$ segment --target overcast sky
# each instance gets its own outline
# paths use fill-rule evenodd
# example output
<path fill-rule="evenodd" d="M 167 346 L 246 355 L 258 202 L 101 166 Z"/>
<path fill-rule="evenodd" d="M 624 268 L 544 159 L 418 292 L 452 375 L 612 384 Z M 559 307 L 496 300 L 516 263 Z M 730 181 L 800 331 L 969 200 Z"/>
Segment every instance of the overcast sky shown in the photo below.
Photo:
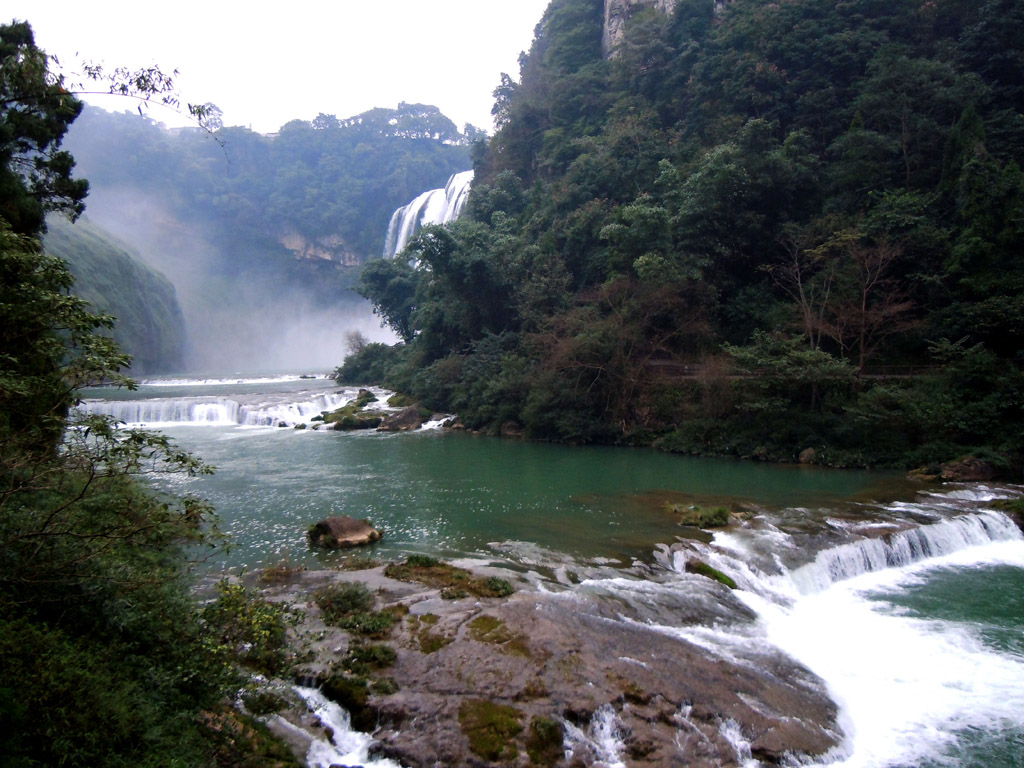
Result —
<path fill-rule="evenodd" d="M 530 46 L 533 30 L 550 0 L 346 0 L 269 3 L 181 0 L 169 3 L 110 0 L 4 0 L 1 21 L 26 20 L 33 25 L 37 45 L 59 58 L 67 70 L 82 60 L 135 68 L 156 64 L 166 71 L 180 70 L 177 83 L 184 102 L 217 104 L 223 111 L 225 124 L 249 126 L 259 132 L 273 132 L 290 119 L 311 119 L 321 112 L 346 118 L 374 107 L 394 107 L 401 101 L 435 104 L 461 128 L 466 121 L 492 131 L 490 108 L 501 71 L 518 77 L 518 54 Z M 182 124 L 180 117 L 154 106 L 148 115 L 169 125 Z M 116 112 L 135 107 L 107 99 L 92 102 Z"/>

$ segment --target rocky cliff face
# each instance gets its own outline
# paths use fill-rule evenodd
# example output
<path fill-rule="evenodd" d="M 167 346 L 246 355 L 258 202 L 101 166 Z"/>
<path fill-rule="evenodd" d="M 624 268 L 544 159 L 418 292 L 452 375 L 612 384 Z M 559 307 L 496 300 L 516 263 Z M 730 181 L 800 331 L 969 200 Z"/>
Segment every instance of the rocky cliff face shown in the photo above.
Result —
<path fill-rule="evenodd" d="M 654 8 L 665 13 L 670 13 L 674 10 L 677 0 L 605 0 L 605 9 L 603 39 L 603 50 L 606 57 L 610 56 L 622 38 L 626 21 L 637 12 L 646 8 Z"/>
<path fill-rule="evenodd" d="M 314 239 L 310 239 L 297 232 L 290 232 L 280 236 L 279 241 L 283 246 L 294 254 L 297 259 L 322 260 L 335 262 L 347 266 L 357 266 L 363 263 L 364 259 L 350 249 L 342 237 L 338 235 L 330 236 Z"/>

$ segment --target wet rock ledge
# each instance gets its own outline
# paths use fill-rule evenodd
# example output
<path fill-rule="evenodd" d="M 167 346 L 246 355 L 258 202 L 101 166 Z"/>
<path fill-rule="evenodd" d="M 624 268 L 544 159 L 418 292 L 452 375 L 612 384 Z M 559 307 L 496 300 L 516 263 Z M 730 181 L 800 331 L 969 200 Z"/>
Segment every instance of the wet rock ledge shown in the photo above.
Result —
<path fill-rule="evenodd" d="M 353 722 L 376 738 L 375 752 L 413 768 L 443 766 L 586 766 L 616 758 L 628 765 L 730 768 L 753 758 L 768 766 L 825 753 L 841 741 L 836 709 L 820 680 L 792 660 L 767 647 L 756 665 L 710 652 L 667 631 L 656 631 L 642 621 L 623 619 L 615 604 L 575 588 L 551 593 L 519 582 L 513 596 L 487 598 L 487 589 L 510 577 L 507 570 L 485 569 L 471 574 L 456 568 L 431 580 L 429 558 L 413 561 L 409 564 L 363 570 L 299 573 L 285 583 L 264 587 L 267 598 L 288 602 L 305 612 L 294 636 L 305 661 L 298 670 L 299 680 L 316 683 L 352 712 Z M 361 589 L 373 596 L 367 609 L 389 617 L 386 628 L 366 632 L 357 623 L 330 621 L 313 596 Z M 727 586 L 713 584 L 724 602 L 731 600 Z M 298 714 L 285 712 L 275 718 L 297 721 Z"/>

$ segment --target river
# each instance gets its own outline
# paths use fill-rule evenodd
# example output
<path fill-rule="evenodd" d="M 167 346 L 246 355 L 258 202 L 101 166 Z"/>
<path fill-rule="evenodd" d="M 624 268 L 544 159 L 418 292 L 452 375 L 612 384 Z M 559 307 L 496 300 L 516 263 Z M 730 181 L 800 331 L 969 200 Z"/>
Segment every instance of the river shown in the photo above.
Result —
<path fill-rule="evenodd" d="M 761 645 L 790 655 L 819 676 L 840 708 L 843 745 L 822 764 L 871 768 L 1024 766 L 1024 536 L 989 502 L 1022 494 L 1013 486 L 938 487 L 914 484 L 893 473 L 840 471 L 675 456 L 634 449 L 564 446 L 495 439 L 431 428 L 410 434 L 346 433 L 311 429 L 313 416 L 356 396 L 321 378 L 236 375 L 146 381 L 136 392 L 92 390 L 85 408 L 158 428 L 218 468 L 214 476 L 162 479 L 174 491 L 196 493 L 213 501 L 234 547 L 210 568 L 256 568 L 284 560 L 327 568 L 346 555 L 311 553 L 305 543 L 305 528 L 328 514 L 366 518 L 386 532 L 373 554 L 386 559 L 416 552 L 502 564 L 547 589 L 612 594 L 645 609 L 636 615 L 654 631 L 672 634 L 715 657 L 756 659 Z M 732 620 L 712 606 L 701 623 L 671 621 L 665 606 L 696 583 L 685 563 L 698 557 L 737 579 L 736 597 L 758 616 L 755 622 Z M 680 526 L 665 504 L 729 505 L 738 514 L 734 525 L 710 539 Z M 743 756 L 743 735 L 737 732 L 737 764 L 758 765 Z"/>

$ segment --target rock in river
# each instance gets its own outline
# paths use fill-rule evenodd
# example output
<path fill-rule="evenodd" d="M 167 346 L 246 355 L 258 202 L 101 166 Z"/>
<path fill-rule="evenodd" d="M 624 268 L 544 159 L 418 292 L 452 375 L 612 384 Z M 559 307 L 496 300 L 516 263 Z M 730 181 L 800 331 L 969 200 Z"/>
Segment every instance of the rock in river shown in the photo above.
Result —
<path fill-rule="evenodd" d="M 311 546 L 336 549 L 353 547 L 375 542 L 382 538 L 382 532 L 376 529 L 366 520 L 357 520 L 349 516 L 333 516 L 320 521 L 309 528 L 308 535 Z"/>

